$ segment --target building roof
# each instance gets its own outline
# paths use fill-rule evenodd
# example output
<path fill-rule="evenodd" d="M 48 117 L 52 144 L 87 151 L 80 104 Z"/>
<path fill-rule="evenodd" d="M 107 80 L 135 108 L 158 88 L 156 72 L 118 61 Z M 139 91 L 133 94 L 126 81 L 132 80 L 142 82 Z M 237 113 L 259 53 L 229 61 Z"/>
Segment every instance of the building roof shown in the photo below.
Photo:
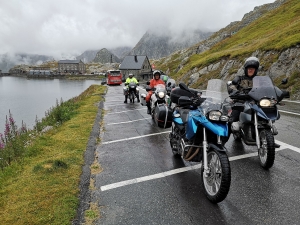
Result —
<path fill-rule="evenodd" d="M 120 70 L 133 69 L 141 69 L 146 58 L 149 63 L 147 56 L 135 55 L 127 55 L 129 56 L 125 56 L 125 57 L 121 64 L 119 68 Z"/>
<path fill-rule="evenodd" d="M 58 63 L 79 63 L 82 61 L 80 60 L 59 60 Z"/>

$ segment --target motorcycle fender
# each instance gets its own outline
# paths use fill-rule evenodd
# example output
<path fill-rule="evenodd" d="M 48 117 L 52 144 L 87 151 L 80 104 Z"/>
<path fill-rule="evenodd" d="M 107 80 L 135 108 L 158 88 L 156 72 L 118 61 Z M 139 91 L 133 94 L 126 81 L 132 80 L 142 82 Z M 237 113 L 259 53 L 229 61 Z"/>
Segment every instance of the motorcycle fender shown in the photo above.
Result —
<path fill-rule="evenodd" d="M 227 150 L 224 146 L 220 145 L 217 145 L 209 143 L 208 145 L 208 149 L 212 149 L 211 148 L 221 152 L 226 152 Z"/>
<path fill-rule="evenodd" d="M 196 117 L 190 117 L 188 121 L 188 126 L 187 133 L 186 135 L 188 139 L 190 139 L 196 134 L 197 128 L 199 123 L 203 126 L 211 131 L 217 135 L 224 136 L 228 136 L 228 124 L 220 123 L 213 123 L 207 120 L 206 117 L 202 116 L 203 115 L 199 115 Z"/>

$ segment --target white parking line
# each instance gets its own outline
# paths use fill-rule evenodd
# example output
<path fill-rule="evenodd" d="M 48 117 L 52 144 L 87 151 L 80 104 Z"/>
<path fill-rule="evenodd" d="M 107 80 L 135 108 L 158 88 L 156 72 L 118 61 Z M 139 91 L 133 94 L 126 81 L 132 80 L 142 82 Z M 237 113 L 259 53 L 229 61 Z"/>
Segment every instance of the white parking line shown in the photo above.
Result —
<path fill-rule="evenodd" d="M 284 113 L 296 115 L 300 116 L 300 114 L 286 111 L 282 110 L 278 110 L 279 112 L 283 112 Z"/>
<path fill-rule="evenodd" d="M 115 114 L 127 112 L 138 110 L 145 110 L 146 113 L 146 109 L 145 108 L 141 108 L 139 109 L 135 109 L 131 110 L 121 111 L 109 113 L 106 114 Z"/>
<path fill-rule="evenodd" d="M 130 123 L 138 121 L 152 119 L 150 116 L 149 118 L 145 118 L 141 119 L 133 120 L 122 122 L 114 123 L 110 123 L 106 125 L 116 125 L 121 124 Z"/>
<path fill-rule="evenodd" d="M 300 101 L 295 101 L 287 100 L 283 100 L 283 102 L 287 102 L 296 103 L 300 103 Z"/>
<path fill-rule="evenodd" d="M 119 142 L 131 140 L 142 138 L 151 136 L 158 135 L 166 133 L 170 133 L 170 131 L 166 131 L 164 132 L 154 133 L 146 135 L 137 136 L 128 138 L 120 139 L 112 141 L 102 142 L 103 145 L 114 143 Z"/>
<path fill-rule="evenodd" d="M 156 179 L 161 178 L 180 173 L 201 168 L 201 163 L 192 166 L 186 167 L 184 167 L 164 172 L 146 176 L 132 179 L 119 182 L 106 185 L 100 187 L 101 191 L 105 191 L 133 184 L 137 183 Z M 277 140 L 276 139 L 276 143 L 280 144 L 282 146 L 276 151 L 279 151 L 288 148 L 299 153 L 300 153 L 300 149 L 296 147 Z M 229 161 L 233 161 L 241 159 L 246 158 L 257 156 L 257 153 L 249 153 L 251 154 L 246 154 L 237 156 L 229 157 Z"/>

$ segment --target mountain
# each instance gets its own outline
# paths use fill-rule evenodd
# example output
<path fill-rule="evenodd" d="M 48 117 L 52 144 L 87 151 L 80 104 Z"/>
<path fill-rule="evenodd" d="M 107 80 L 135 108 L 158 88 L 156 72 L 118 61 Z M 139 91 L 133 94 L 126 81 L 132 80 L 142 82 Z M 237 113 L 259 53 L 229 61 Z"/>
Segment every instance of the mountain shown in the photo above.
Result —
<path fill-rule="evenodd" d="M 108 49 L 108 50 L 120 59 L 122 59 L 127 55 L 129 54 L 132 49 L 132 47 L 116 47 L 118 48 Z"/>
<path fill-rule="evenodd" d="M 164 58 L 157 60 L 151 60 L 156 67 L 164 71 L 178 82 L 184 82 L 195 88 L 205 89 L 209 79 L 217 78 L 227 80 L 232 80 L 235 76 L 243 74 L 243 66 L 245 59 L 251 56 L 255 56 L 259 58 L 260 62 L 260 68 L 259 75 L 267 75 L 271 77 L 276 85 L 281 85 L 279 88 L 287 88 L 291 93 L 291 99 L 300 99 L 300 14 L 300 0 L 278 0 L 273 3 L 263 5 L 254 8 L 254 10 L 246 14 L 241 21 L 237 21 L 230 24 L 226 27 L 216 32 L 207 39 L 189 48 L 178 51 Z M 279 83 L 284 77 L 289 79 L 288 85 L 282 85 Z"/>
<path fill-rule="evenodd" d="M 98 50 L 87 50 L 80 55 L 75 58 L 78 60 L 82 60 L 82 62 L 87 63 L 91 62 L 92 61 L 93 61 L 96 56 L 96 54 L 100 51 Z"/>
<path fill-rule="evenodd" d="M 169 55 L 175 51 L 184 49 L 193 45 L 209 37 L 213 33 L 209 32 L 203 32 L 199 30 L 193 31 L 183 31 L 180 35 L 164 34 L 163 35 L 159 34 L 149 31 L 146 32 L 141 39 L 133 49 L 130 53 L 130 55 L 147 55 L 149 59 L 156 59 L 164 57 Z"/>
<path fill-rule="evenodd" d="M 6 54 L 2 54 L 4 55 L 0 55 L 0 71 L 1 69 L 3 73 L 7 73 L 9 70 L 10 69 L 16 65 L 26 64 L 27 65 L 39 65 L 46 61 L 54 60 L 53 59 L 53 57 L 44 55 L 26 54 L 16 54 L 12 55 Z"/>
<path fill-rule="evenodd" d="M 94 59 L 93 58 L 93 62 L 105 64 L 106 63 L 117 63 L 115 62 L 119 63 L 121 60 L 116 56 L 105 48 L 104 48 L 97 52 L 97 53 Z"/>

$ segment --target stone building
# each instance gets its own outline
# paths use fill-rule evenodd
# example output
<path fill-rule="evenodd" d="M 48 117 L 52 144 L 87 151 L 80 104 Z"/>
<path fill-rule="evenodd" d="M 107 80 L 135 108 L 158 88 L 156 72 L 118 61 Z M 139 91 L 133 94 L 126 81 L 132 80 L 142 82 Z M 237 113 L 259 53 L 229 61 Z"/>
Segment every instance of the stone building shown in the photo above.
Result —
<path fill-rule="evenodd" d="M 135 74 L 134 75 L 135 77 L 140 80 L 147 80 L 151 78 L 152 78 L 152 69 L 149 60 L 147 56 L 135 55 L 127 55 L 129 56 L 125 56 L 125 57 L 121 64 L 119 68 L 121 71 L 125 79 L 127 78 L 129 73 Z"/>
<path fill-rule="evenodd" d="M 59 61 L 58 62 L 58 72 L 61 73 L 67 73 L 80 74 L 84 74 L 86 72 L 86 68 L 84 63 L 80 60 L 61 60 Z"/>

